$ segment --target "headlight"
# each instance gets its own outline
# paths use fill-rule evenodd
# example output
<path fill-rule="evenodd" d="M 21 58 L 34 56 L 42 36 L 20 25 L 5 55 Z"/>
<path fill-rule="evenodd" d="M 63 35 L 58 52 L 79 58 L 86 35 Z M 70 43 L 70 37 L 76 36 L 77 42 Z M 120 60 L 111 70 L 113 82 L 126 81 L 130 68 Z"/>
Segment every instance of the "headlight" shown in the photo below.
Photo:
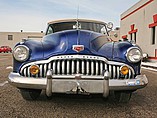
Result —
<path fill-rule="evenodd" d="M 24 61 L 28 59 L 29 55 L 29 48 L 23 45 L 18 45 L 20 46 L 15 47 L 13 51 L 13 55 L 16 60 L 19 61 Z"/>
<path fill-rule="evenodd" d="M 133 48 L 129 48 L 127 51 L 126 58 L 127 56 L 128 61 L 134 63 L 139 62 L 142 58 L 142 52 L 139 48 L 135 47 L 131 47 Z"/>

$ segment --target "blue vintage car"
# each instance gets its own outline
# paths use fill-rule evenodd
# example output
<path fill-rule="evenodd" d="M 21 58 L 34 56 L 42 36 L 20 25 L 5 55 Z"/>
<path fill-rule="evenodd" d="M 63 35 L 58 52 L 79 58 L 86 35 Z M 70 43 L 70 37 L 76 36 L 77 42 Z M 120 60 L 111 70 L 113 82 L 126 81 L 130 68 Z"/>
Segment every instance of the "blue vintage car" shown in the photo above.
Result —
<path fill-rule="evenodd" d="M 53 93 L 82 94 L 88 95 L 91 94 L 102 94 L 103 98 L 107 98 L 110 91 L 113 91 L 116 100 L 120 102 L 128 102 L 130 99 L 133 91 L 144 87 L 149 83 L 145 75 L 141 75 L 141 68 L 142 51 L 137 45 L 133 44 L 128 41 L 114 42 L 110 40 L 109 36 L 109 32 L 112 28 L 112 23 L 105 23 L 100 21 L 81 19 L 69 19 L 65 20 L 52 21 L 48 23 L 48 27 L 45 35 L 42 41 L 28 40 L 23 40 L 16 45 L 13 50 L 13 72 L 10 72 L 8 82 L 19 89 L 23 98 L 27 100 L 34 100 L 38 98 L 42 90 L 45 90 L 48 97 L 52 96 Z"/>

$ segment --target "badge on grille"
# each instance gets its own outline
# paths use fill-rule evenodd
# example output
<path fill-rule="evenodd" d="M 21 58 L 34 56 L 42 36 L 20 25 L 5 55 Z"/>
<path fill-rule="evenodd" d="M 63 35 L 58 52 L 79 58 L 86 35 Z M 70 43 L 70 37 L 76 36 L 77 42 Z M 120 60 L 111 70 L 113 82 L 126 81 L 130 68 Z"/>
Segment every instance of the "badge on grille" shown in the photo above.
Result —
<path fill-rule="evenodd" d="M 84 49 L 84 45 L 73 45 L 73 50 L 77 52 L 83 51 Z"/>

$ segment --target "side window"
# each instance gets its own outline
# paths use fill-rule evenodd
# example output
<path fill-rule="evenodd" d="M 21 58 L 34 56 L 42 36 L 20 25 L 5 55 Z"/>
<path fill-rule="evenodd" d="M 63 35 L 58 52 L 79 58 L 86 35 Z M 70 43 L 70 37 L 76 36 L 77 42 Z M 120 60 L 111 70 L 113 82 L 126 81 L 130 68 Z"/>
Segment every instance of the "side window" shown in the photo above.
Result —
<path fill-rule="evenodd" d="M 130 27 L 131 30 L 127 33 L 130 34 L 130 40 L 135 42 L 133 43 L 136 43 L 137 39 L 137 33 L 138 29 L 135 29 L 135 24 L 132 24 Z"/>
<path fill-rule="evenodd" d="M 49 26 L 46 34 L 48 35 L 49 34 L 53 33 L 53 28 L 50 26 Z"/>
<path fill-rule="evenodd" d="M 157 43 L 156 41 L 157 39 L 157 14 L 156 14 L 154 15 L 153 16 L 153 23 L 149 24 L 149 26 L 148 26 L 151 30 L 151 45 L 153 45 Z"/>
<path fill-rule="evenodd" d="M 156 31 L 155 33 L 156 27 L 152 27 L 151 30 L 152 32 L 151 37 L 152 41 L 151 39 L 151 44 L 154 45 L 155 43 L 156 34 L 155 36 Z"/>

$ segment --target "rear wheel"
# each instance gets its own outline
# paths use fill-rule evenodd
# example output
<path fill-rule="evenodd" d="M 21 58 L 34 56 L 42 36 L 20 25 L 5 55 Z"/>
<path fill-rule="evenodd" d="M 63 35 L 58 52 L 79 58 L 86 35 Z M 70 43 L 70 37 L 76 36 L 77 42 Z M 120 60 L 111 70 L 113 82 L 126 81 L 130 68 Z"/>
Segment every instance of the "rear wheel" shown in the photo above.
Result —
<path fill-rule="evenodd" d="M 20 89 L 20 92 L 22 96 L 25 100 L 35 100 L 40 96 L 41 90 L 39 89 Z"/>
<path fill-rule="evenodd" d="M 122 103 L 126 103 L 129 102 L 132 95 L 132 91 L 114 91 L 115 100 Z"/>

